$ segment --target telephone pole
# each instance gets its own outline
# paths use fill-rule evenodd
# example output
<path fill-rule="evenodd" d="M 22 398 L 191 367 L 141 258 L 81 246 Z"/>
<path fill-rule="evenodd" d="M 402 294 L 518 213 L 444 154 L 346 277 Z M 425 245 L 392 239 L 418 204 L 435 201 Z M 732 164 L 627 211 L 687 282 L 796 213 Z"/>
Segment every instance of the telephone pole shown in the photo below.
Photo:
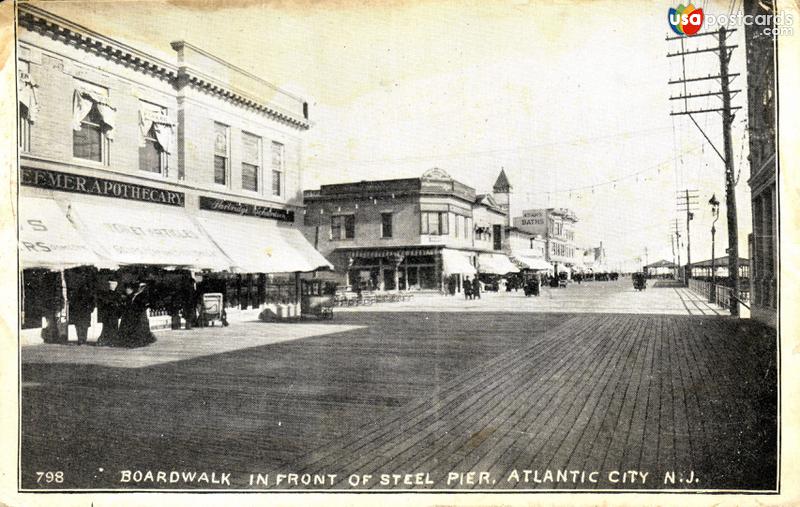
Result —
<path fill-rule="evenodd" d="M 688 286 L 688 281 L 691 276 L 691 246 L 690 223 L 693 218 L 698 205 L 698 191 L 686 189 L 684 191 L 678 192 L 677 199 L 678 212 L 686 211 L 686 232 L 687 254 L 687 267 L 685 272 L 686 282 Z"/>
<path fill-rule="evenodd" d="M 677 268 L 676 279 L 681 279 L 681 261 L 680 252 L 681 244 L 680 239 L 681 237 L 679 224 L 676 218 L 673 223 L 673 227 L 672 231 L 674 235 L 677 255 Z"/>
<path fill-rule="evenodd" d="M 672 116 L 687 115 L 723 162 L 725 170 L 726 206 L 727 213 L 729 270 L 732 294 L 730 311 L 732 315 L 738 315 L 739 281 L 738 258 L 738 226 L 735 193 L 735 185 L 731 128 L 735 115 L 734 111 L 742 108 L 731 104 L 731 97 L 742 90 L 730 90 L 730 84 L 740 73 L 729 73 L 728 66 L 732 52 L 738 45 L 727 45 L 728 34 L 735 31 L 721 27 L 718 31 L 699 34 L 691 37 L 714 36 L 718 37 L 718 46 L 691 50 L 684 50 L 684 37 L 667 37 L 666 41 L 681 40 L 681 52 L 668 53 L 667 57 L 681 56 L 683 64 L 683 79 L 668 81 L 669 85 L 678 84 L 683 85 L 683 94 L 669 98 L 672 100 L 682 100 L 684 105 L 683 110 L 670 112 Z M 685 57 L 708 52 L 718 52 L 720 64 L 719 75 L 691 78 L 687 79 L 685 75 Z M 720 152 L 692 115 L 717 112 L 722 114 L 723 146 L 724 154 Z M 713 91 L 706 93 L 688 93 L 687 82 L 699 82 L 718 79 L 720 83 L 720 91 Z M 721 97 L 722 108 L 690 109 L 689 101 L 701 97 Z"/>

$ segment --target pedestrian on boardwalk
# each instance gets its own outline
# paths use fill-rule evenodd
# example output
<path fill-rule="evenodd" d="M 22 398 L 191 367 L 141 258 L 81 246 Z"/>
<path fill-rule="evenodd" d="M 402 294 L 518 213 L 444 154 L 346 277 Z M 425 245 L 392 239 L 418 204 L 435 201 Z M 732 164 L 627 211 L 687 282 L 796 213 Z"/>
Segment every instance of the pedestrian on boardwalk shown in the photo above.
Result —
<path fill-rule="evenodd" d="M 181 296 L 182 311 L 185 322 L 185 329 L 189 330 L 195 325 L 196 317 L 197 296 L 196 281 L 192 273 L 188 273 L 188 276 L 183 280 L 183 284 Z"/>
<path fill-rule="evenodd" d="M 98 337 L 97 344 L 103 346 L 115 346 L 119 344 L 119 320 L 123 302 L 122 295 L 116 290 L 117 286 L 117 281 L 109 280 L 106 288 L 98 292 L 97 297 L 98 321 L 102 323 L 102 330 L 100 336 Z"/>
<path fill-rule="evenodd" d="M 456 283 L 455 276 L 452 275 L 448 277 L 447 282 L 448 291 L 449 295 L 455 295 L 456 289 Z"/>
<path fill-rule="evenodd" d="M 96 279 L 93 272 L 90 269 L 78 268 L 73 271 L 69 271 L 66 277 L 68 290 L 67 294 L 69 323 L 75 326 L 77 337 L 78 345 L 82 345 L 87 343 L 88 335 L 88 330 L 91 324 L 91 316 L 95 306 L 95 289 Z"/>
<path fill-rule="evenodd" d="M 149 345 L 157 340 L 150 330 L 147 314 L 147 308 L 149 303 L 147 300 L 146 283 L 139 283 L 136 291 L 133 290 L 133 286 L 130 285 L 125 288 L 126 296 L 122 310 L 119 331 L 120 342 L 121 346 L 133 348 Z"/>
<path fill-rule="evenodd" d="M 478 277 L 476 275 L 475 277 L 472 281 L 472 297 L 475 299 L 480 299 L 481 297 L 481 283 Z"/>
<path fill-rule="evenodd" d="M 472 291 L 472 283 L 469 278 L 470 277 L 466 276 L 463 281 L 463 289 L 465 297 L 465 299 L 470 300 L 473 298 Z"/>

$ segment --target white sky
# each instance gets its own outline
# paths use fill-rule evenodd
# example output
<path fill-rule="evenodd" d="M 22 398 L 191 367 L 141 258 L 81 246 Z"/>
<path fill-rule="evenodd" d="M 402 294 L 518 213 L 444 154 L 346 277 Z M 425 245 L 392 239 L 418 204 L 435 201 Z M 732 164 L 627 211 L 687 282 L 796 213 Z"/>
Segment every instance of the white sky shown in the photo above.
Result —
<path fill-rule="evenodd" d="M 677 218 L 684 234 L 686 216 L 675 213 L 675 189 L 699 189 L 699 207 L 692 225 L 692 259 L 709 259 L 711 213 L 707 201 L 714 192 L 723 204 L 717 227 L 717 256 L 723 256 L 727 245 L 723 164 L 687 117 L 669 117 L 670 108 L 681 105 L 667 98 L 682 91 L 666 82 L 681 75 L 680 61 L 665 54 L 680 49 L 679 42 L 666 43 L 668 1 L 614 3 L 610 1 L 456 2 L 404 2 L 220 2 L 47 2 L 46 8 L 107 35 L 171 55 L 170 40 L 186 40 L 272 82 L 310 98 L 313 127 L 308 133 L 304 176 L 306 188 L 337 182 L 417 176 L 436 165 L 481 193 L 489 191 L 501 167 L 505 169 L 523 207 L 542 205 L 573 208 L 579 217 L 578 242 L 591 247 L 602 241 L 610 258 L 621 261 L 648 253 L 648 260 L 671 259 L 670 220 Z M 733 133 L 735 166 L 742 169 L 737 189 L 741 256 L 747 256 L 747 235 L 751 230 L 746 137 L 746 92 L 732 101 L 743 108 L 737 114 Z M 687 59 L 687 77 L 719 73 L 719 65 L 714 53 Z M 743 29 L 732 36 L 739 45 L 733 55 L 731 72 L 743 72 L 731 87 L 745 89 Z M 722 151 L 721 118 L 717 113 L 696 116 L 718 148 Z M 705 13 L 728 13 L 730 1 L 705 2 Z M 714 36 L 687 39 L 687 49 L 716 44 Z M 695 99 L 696 108 L 719 107 L 718 98 Z M 690 89 L 690 93 L 710 90 L 719 84 L 711 80 Z M 594 189 L 576 189 L 620 179 Z"/>

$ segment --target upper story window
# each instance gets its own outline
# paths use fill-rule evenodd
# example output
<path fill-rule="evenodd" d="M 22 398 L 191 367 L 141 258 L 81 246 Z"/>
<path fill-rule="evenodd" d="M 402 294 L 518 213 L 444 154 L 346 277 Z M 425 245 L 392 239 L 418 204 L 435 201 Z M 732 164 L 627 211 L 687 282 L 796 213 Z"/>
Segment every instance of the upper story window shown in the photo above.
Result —
<path fill-rule="evenodd" d="M 36 120 L 36 116 L 38 112 L 38 100 L 36 92 L 37 85 L 35 84 L 30 76 L 30 66 L 29 62 L 21 60 L 18 63 L 18 86 L 19 108 L 19 147 L 22 152 L 30 152 L 30 140 L 31 126 Z"/>
<path fill-rule="evenodd" d="M 354 215 L 335 215 L 331 217 L 331 240 L 354 239 L 355 235 L 355 219 Z"/>
<path fill-rule="evenodd" d="M 243 131 L 242 136 L 242 165 L 241 169 L 242 185 L 242 189 L 257 192 L 259 191 L 259 174 L 261 170 L 261 138 Z"/>
<path fill-rule="evenodd" d="M 168 156 L 171 149 L 174 132 L 174 124 L 170 120 L 167 113 L 167 109 L 157 105 L 141 101 L 139 115 L 140 142 L 139 147 L 139 166 L 140 170 L 168 176 Z"/>
<path fill-rule="evenodd" d="M 393 213 L 389 212 L 381 213 L 381 238 L 392 238 L 393 234 Z"/>
<path fill-rule="evenodd" d="M 464 228 L 463 222 L 465 218 L 461 215 L 455 215 L 454 231 L 454 235 L 457 239 L 459 237 L 460 233 Z"/>
<path fill-rule="evenodd" d="M 284 168 L 285 148 L 283 144 L 278 142 L 272 141 L 271 146 L 272 183 L 272 196 L 283 196 L 283 178 Z"/>
<path fill-rule="evenodd" d="M 109 164 L 109 143 L 113 138 L 116 109 L 110 104 L 107 89 L 84 81 L 76 80 L 76 88 L 73 94 L 73 116 L 72 120 L 73 132 L 73 156 L 75 157 Z"/>
<path fill-rule="evenodd" d="M 423 212 L 421 215 L 421 234 L 438 235 L 448 235 L 448 214 L 445 212 Z"/>
<path fill-rule="evenodd" d="M 214 124 L 214 183 L 221 185 L 228 185 L 229 163 L 230 156 L 229 147 L 229 126 L 216 122 Z"/>

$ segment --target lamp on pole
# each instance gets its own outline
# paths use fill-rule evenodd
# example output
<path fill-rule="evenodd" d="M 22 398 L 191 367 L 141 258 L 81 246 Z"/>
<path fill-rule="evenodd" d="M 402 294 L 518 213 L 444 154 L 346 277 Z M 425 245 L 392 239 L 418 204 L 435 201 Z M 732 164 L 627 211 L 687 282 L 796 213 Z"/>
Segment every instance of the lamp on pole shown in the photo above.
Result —
<path fill-rule="evenodd" d="M 716 233 L 715 225 L 719 217 L 719 207 L 720 203 L 716 198 L 714 193 L 709 201 L 708 201 L 712 208 L 712 214 L 714 218 L 711 230 L 712 245 L 711 254 L 711 274 L 712 278 L 711 283 L 711 287 L 709 299 L 710 302 L 716 302 L 716 295 L 715 248 L 715 231 Z"/>

